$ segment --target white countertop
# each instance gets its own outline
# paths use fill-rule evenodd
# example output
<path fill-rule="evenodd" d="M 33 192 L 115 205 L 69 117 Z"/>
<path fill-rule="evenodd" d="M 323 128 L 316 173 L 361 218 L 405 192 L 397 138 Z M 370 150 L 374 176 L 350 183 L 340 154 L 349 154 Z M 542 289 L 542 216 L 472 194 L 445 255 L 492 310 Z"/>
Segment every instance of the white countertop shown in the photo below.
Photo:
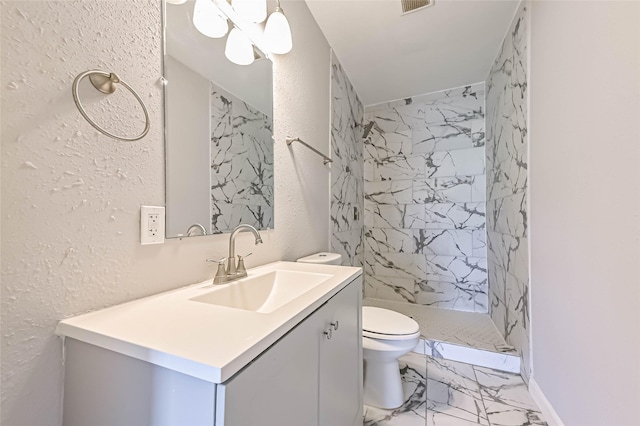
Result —
<path fill-rule="evenodd" d="M 248 270 L 249 278 L 280 269 L 295 271 L 329 274 L 333 276 L 272 313 L 257 313 L 189 300 L 221 286 L 212 286 L 211 280 L 60 321 L 55 333 L 199 378 L 214 383 L 221 383 L 227 380 L 349 283 L 362 274 L 361 268 L 288 262 L 277 262 Z M 223 286 L 233 286 L 235 282 Z"/>

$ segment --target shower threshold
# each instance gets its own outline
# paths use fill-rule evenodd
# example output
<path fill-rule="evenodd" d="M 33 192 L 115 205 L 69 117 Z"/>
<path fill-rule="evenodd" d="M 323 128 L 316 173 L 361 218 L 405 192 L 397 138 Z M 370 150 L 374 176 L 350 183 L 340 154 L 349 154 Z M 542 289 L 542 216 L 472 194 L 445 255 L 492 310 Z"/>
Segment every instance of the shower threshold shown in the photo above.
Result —
<path fill-rule="evenodd" d="M 520 358 L 517 352 L 505 342 L 488 314 L 460 311 L 414 304 L 368 298 L 364 298 L 363 306 L 373 306 L 389 309 L 406 315 L 414 319 L 420 325 L 421 335 L 420 344 L 412 351 L 434 357 L 451 360 L 513 373 L 520 373 Z"/>

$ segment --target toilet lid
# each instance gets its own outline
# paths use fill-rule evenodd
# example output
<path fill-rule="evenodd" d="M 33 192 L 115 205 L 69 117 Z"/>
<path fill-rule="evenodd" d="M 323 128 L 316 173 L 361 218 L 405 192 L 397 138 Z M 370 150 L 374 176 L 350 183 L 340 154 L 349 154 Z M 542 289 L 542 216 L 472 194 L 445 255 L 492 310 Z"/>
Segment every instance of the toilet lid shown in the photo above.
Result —
<path fill-rule="evenodd" d="M 411 318 L 400 313 L 386 309 L 375 307 L 366 306 L 362 308 L 362 317 L 363 331 L 383 335 L 397 335 L 395 336 L 411 335 L 419 332 L 419 326 L 417 322 Z"/>

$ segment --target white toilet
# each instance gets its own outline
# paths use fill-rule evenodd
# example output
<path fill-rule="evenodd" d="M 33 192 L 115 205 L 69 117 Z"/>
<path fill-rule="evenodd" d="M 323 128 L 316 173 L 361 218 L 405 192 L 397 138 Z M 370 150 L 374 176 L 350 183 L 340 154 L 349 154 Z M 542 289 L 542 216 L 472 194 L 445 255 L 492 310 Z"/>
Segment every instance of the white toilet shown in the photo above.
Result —
<path fill-rule="evenodd" d="M 365 306 L 362 313 L 363 335 L 364 383 L 364 404 L 387 409 L 397 408 L 402 405 L 404 401 L 402 385 L 398 362 L 398 358 L 415 348 L 419 341 L 420 333 L 418 323 L 409 317 L 394 311 L 375 307 Z"/>
<path fill-rule="evenodd" d="M 419 341 L 420 333 L 418 323 L 412 319 L 395 311 L 374 307 L 364 306 L 362 313 L 363 336 L 364 380 L 364 404 L 386 409 L 396 408 L 402 405 L 404 401 L 401 377 L 398 362 L 398 358 L 415 348 Z M 297 262 L 341 265 L 341 254 L 323 252 L 299 259 Z"/>

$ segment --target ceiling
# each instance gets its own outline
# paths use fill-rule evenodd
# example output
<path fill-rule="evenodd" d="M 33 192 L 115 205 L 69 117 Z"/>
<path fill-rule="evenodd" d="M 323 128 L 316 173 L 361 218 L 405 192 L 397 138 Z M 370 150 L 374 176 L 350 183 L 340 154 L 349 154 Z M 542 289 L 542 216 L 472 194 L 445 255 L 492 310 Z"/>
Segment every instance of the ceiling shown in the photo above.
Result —
<path fill-rule="evenodd" d="M 516 10 L 519 0 L 436 0 L 433 6 L 402 15 L 400 0 L 305 0 L 308 6 L 351 81 L 364 105 L 370 105 L 484 81 Z"/>

